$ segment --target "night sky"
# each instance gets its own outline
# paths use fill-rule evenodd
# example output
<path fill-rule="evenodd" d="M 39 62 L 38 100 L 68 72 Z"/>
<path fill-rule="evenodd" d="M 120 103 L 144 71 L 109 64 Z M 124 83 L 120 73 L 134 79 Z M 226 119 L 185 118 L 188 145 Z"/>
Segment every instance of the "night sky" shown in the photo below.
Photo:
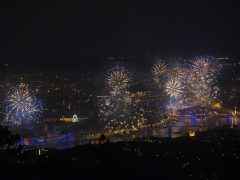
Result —
<path fill-rule="evenodd" d="M 214 55 L 222 55 L 239 56 L 240 48 L 240 13 L 238 4 L 230 0 L 222 1 L 198 0 L 153 1 L 149 0 L 143 1 L 125 1 L 121 0 L 101 1 L 79 1 L 75 3 L 57 0 L 46 3 L 42 1 L 12 1 L 6 4 L 0 6 L 0 23 L 1 27 L 0 44 L 0 59 L 28 58 L 31 59 L 42 57 L 95 57 L 118 56 L 153 55 L 187 56 L 207 54 Z"/>

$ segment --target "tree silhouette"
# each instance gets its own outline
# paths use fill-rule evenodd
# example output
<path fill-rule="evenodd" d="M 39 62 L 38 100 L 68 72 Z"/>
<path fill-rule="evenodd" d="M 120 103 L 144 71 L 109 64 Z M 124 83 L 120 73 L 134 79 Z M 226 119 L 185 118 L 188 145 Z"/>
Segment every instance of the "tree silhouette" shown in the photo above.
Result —
<path fill-rule="evenodd" d="M 9 127 L 5 127 L 1 125 L 0 126 L 0 148 L 5 146 L 12 145 L 16 144 L 19 140 L 20 139 L 20 135 L 18 134 L 13 135 L 9 129 L 7 128 Z"/>
<path fill-rule="evenodd" d="M 101 134 L 99 140 L 99 144 L 104 144 L 106 141 L 106 136 L 103 134 Z"/>

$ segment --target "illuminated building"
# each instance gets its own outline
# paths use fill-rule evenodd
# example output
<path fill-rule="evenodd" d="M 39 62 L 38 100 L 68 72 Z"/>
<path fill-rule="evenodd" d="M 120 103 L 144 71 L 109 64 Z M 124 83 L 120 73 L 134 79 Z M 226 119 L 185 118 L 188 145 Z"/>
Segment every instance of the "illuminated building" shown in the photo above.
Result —
<path fill-rule="evenodd" d="M 196 134 L 195 131 L 189 131 L 189 137 L 195 137 Z"/>
<path fill-rule="evenodd" d="M 79 119 L 77 115 L 73 115 L 73 117 L 71 118 L 66 118 L 64 117 L 60 118 L 60 121 L 63 122 L 68 122 L 66 123 L 71 122 L 75 122 L 73 123 L 78 122 L 79 122 Z"/>

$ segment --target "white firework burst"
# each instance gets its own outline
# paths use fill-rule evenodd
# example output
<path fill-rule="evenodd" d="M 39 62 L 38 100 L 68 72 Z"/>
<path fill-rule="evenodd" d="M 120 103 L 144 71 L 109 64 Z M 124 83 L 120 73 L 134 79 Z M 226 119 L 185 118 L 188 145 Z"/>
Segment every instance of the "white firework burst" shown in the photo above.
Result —
<path fill-rule="evenodd" d="M 33 92 L 31 92 L 27 85 L 23 83 L 22 83 L 17 86 L 10 89 L 11 90 L 7 93 L 6 106 L 6 115 L 4 123 L 11 126 L 12 126 L 24 124 L 30 125 L 29 124 L 38 120 L 40 115 L 42 114 L 42 105 L 40 101 L 35 97 Z"/>
<path fill-rule="evenodd" d="M 183 91 L 183 86 L 182 88 L 181 81 L 180 83 L 177 79 L 171 78 L 166 84 L 166 90 L 167 94 L 171 96 L 172 97 L 176 97 L 180 95 Z"/>
<path fill-rule="evenodd" d="M 158 61 L 157 60 L 152 68 L 152 73 L 155 78 L 158 78 L 163 75 L 166 71 L 166 67 L 165 63 L 159 60 Z"/>
<path fill-rule="evenodd" d="M 117 66 L 117 67 L 111 69 L 108 73 L 105 80 L 107 85 L 110 89 L 112 91 L 120 91 L 126 89 L 129 85 L 130 81 L 131 83 L 131 78 L 130 74 L 125 68 Z"/>

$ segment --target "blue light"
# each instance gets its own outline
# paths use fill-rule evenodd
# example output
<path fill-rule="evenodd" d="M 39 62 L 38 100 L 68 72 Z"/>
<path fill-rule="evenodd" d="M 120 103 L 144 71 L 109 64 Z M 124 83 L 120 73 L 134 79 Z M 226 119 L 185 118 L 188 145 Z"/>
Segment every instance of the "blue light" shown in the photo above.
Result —
<path fill-rule="evenodd" d="M 197 126 L 198 124 L 196 114 L 192 114 L 191 117 L 191 122 L 192 126 Z"/>
<path fill-rule="evenodd" d="M 232 118 L 228 117 L 226 120 L 226 124 L 229 125 L 233 124 L 232 123 Z"/>

